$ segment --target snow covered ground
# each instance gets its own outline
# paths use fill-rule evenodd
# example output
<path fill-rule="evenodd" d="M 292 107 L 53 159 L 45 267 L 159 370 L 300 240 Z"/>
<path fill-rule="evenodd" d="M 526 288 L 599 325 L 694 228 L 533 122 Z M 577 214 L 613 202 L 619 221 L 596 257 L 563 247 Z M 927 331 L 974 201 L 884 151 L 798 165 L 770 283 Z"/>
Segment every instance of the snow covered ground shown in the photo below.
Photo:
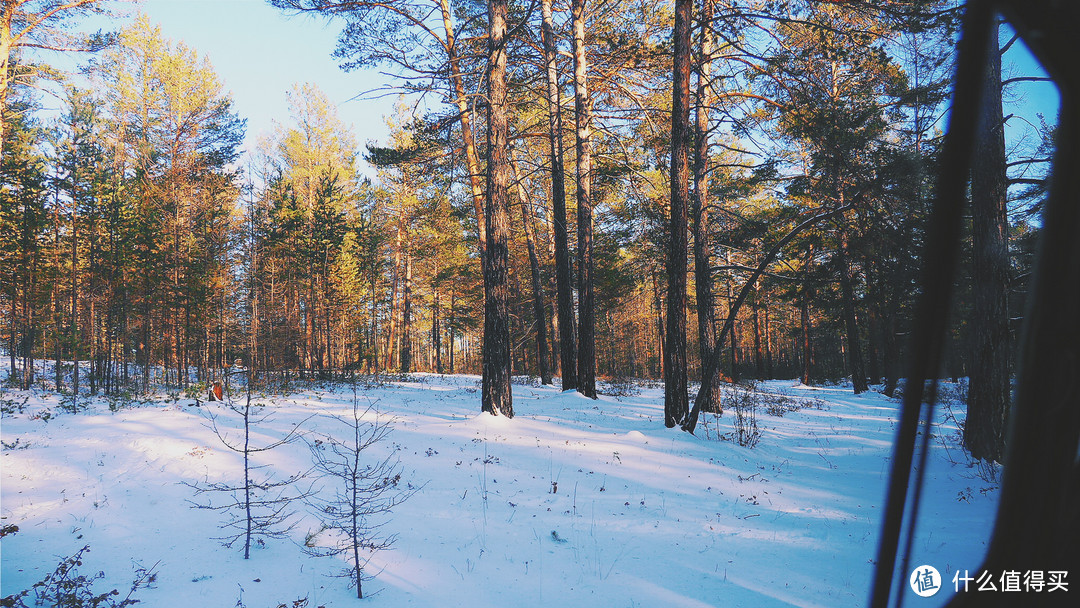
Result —
<path fill-rule="evenodd" d="M 594 401 L 549 387 L 514 386 L 514 420 L 479 414 L 478 377 L 419 375 L 359 392 L 383 414 L 396 417 L 390 437 L 373 449 L 370 459 L 396 450 L 403 469 L 402 482 L 422 489 L 394 510 L 384 530 L 398 535 L 393 549 L 377 553 L 367 570 L 377 577 L 364 585 L 371 605 L 432 607 L 577 606 L 629 607 L 768 606 L 861 606 L 867 604 L 899 403 L 876 393 L 854 396 L 848 387 L 812 388 L 781 380 L 761 384 L 758 390 L 789 395 L 786 406 L 756 412 L 761 438 L 753 449 L 732 442 L 734 414 L 730 410 L 696 436 L 663 428 L 662 388 L 640 388 Z M 206 409 L 183 397 L 111 410 L 105 399 L 84 400 L 85 412 L 64 413 L 58 394 L 4 390 L 1 523 L 21 530 L 1 541 L 0 597 L 28 588 L 86 544 L 83 573 L 106 572 L 97 589 L 128 587 L 136 567 L 155 566 L 156 580 L 135 597 L 154 607 L 228 606 L 273 607 L 307 597 L 312 608 L 352 606 L 357 602 L 345 579 L 330 577 L 343 567 L 341 559 L 308 557 L 301 545 L 319 526 L 303 504 L 291 539 L 269 540 L 245 562 L 239 549 L 220 546 L 222 513 L 191 507 L 193 482 L 240 480 L 240 456 L 224 448 L 206 424 Z M 903 584 L 909 606 L 938 606 L 948 601 L 954 572 L 979 568 L 997 498 L 996 484 L 981 478 L 956 445 L 955 424 L 947 420 L 932 439 L 922 511 L 910 566 L 929 564 L 940 570 L 946 590 L 927 600 Z M 260 398 L 273 420 L 255 430 L 260 444 L 279 438 L 298 422 L 313 433 L 340 427 L 326 415 L 349 415 L 353 391 L 346 384 Z M 310 449 L 300 441 L 257 456 L 263 472 L 286 476 L 311 467 Z"/>

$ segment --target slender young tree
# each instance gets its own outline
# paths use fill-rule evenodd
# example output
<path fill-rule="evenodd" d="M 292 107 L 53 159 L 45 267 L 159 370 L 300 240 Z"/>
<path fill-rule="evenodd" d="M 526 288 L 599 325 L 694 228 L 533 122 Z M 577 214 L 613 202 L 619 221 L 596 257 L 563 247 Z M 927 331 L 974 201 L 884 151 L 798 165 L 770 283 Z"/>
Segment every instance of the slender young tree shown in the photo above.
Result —
<path fill-rule="evenodd" d="M 271 416 L 257 403 L 252 403 L 252 386 L 255 375 L 248 369 L 244 398 L 240 404 L 234 401 L 226 388 L 222 409 L 239 417 L 241 429 L 228 429 L 218 413 L 207 410 L 211 429 L 226 448 L 241 455 L 243 459 L 242 482 L 208 482 L 190 484 L 197 496 L 206 495 L 210 498 L 206 503 L 192 502 L 193 507 L 224 512 L 227 518 L 222 528 L 228 532 L 219 538 L 227 548 L 242 540 L 245 561 L 250 558 L 252 543 L 262 538 L 285 538 L 294 525 L 291 507 L 293 501 L 305 499 L 311 494 L 307 491 L 292 492 L 297 482 L 305 477 L 302 471 L 281 480 L 257 473 L 258 467 L 252 461 L 253 456 L 275 449 L 301 437 L 300 428 L 306 420 L 295 425 L 281 438 L 262 445 L 253 445 L 252 439 L 253 427 L 265 424 Z M 214 496 L 225 497 L 215 503 Z"/>
<path fill-rule="evenodd" d="M 325 486 L 307 498 L 326 531 L 336 534 L 324 540 L 320 538 L 321 532 L 309 538 L 304 550 L 315 556 L 333 556 L 344 555 L 351 565 L 345 573 L 356 587 L 357 599 L 364 599 L 363 582 L 372 578 L 364 569 L 377 551 L 388 549 L 396 539 L 394 535 L 379 535 L 379 529 L 392 509 L 410 497 L 417 489 L 401 483 L 402 471 L 394 451 L 384 458 L 373 461 L 368 457 L 369 449 L 386 439 L 391 430 L 391 420 L 380 416 L 373 406 L 360 407 L 355 385 L 351 413 L 348 417 L 334 417 L 342 433 L 327 434 L 309 444 L 315 465 L 314 470 L 322 483 L 333 488 L 332 494 Z"/>

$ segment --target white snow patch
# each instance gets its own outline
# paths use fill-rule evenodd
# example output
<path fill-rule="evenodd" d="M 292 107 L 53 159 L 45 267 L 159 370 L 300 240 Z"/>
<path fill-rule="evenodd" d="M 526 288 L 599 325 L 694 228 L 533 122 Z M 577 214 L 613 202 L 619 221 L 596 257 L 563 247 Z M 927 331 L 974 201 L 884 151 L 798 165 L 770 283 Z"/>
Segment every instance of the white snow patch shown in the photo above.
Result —
<path fill-rule="evenodd" d="M 408 381 L 359 390 L 359 398 L 394 420 L 392 435 L 366 456 L 373 460 L 394 453 L 404 468 L 402 482 L 423 489 L 395 509 L 384 530 L 399 536 L 393 549 L 376 555 L 370 566 L 372 605 L 442 607 L 563 606 L 863 606 L 868 598 L 899 403 L 872 392 L 855 399 L 844 387 L 804 387 L 793 381 L 762 382 L 759 390 L 824 401 L 777 417 L 759 409 L 760 444 L 752 450 L 714 437 L 732 434 L 733 413 L 711 422 L 712 441 L 663 427 L 663 389 L 643 388 L 637 396 L 593 400 L 546 386 L 513 386 L 515 418 L 479 413 L 478 377 L 417 374 Z M 162 402 L 110 412 L 104 399 L 87 399 L 87 412 L 64 414 L 56 394 L 7 390 L 0 398 L 28 402 L 21 413 L 5 414 L 0 431 L 3 441 L 0 510 L 3 525 L 19 525 L 20 531 L 4 538 L 0 558 L 0 597 L 26 589 L 55 568 L 58 560 L 89 544 L 83 573 L 107 572 L 100 586 L 127 588 L 135 565 L 157 565 L 157 583 L 135 596 L 149 606 L 234 605 L 242 587 L 244 604 L 256 608 L 309 598 L 311 606 L 348 607 L 357 601 L 343 579 L 331 578 L 344 564 L 333 558 L 310 558 L 300 550 L 306 534 L 319 528 L 302 504 L 291 541 L 271 541 L 253 552 L 251 561 L 217 543 L 222 514 L 192 507 L 192 482 L 238 480 L 241 460 L 208 429 L 203 409 Z M 935 430 L 912 564 L 934 564 L 948 581 L 956 570 L 980 567 L 998 490 L 973 474 L 955 443 L 955 423 Z M 254 430 L 258 445 L 280 438 L 298 423 L 316 435 L 341 430 L 327 415 L 351 412 L 352 387 L 340 386 L 260 399 L 272 419 Z M 257 456 L 261 472 L 285 476 L 310 467 L 309 448 L 298 442 Z M 234 417 L 219 409 L 221 427 L 231 434 L 241 429 Z M 952 596 L 949 588 L 919 606 L 941 606 Z"/>

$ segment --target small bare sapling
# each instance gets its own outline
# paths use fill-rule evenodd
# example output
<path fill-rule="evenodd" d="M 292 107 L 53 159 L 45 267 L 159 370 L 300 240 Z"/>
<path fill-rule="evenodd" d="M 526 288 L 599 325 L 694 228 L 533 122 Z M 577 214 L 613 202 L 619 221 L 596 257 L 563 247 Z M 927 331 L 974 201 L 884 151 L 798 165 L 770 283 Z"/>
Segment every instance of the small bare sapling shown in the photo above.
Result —
<path fill-rule="evenodd" d="M 229 519 L 220 527 L 228 532 L 217 539 L 230 548 L 238 541 L 243 540 L 244 559 L 249 559 L 252 543 L 264 544 L 263 538 L 284 538 L 293 530 L 295 512 L 290 505 L 296 500 L 306 498 L 310 492 L 297 489 L 298 482 L 306 477 L 307 472 L 299 472 L 282 479 L 276 478 L 271 474 L 260 474 L 264 467 L 252 464 L 252 456 L 269 451 L 300 438 L 300 427 L 306 420 L 294 425 L 282 438 L 261 446 L 252 445 L 252 429 L 266 424 L 272 417 L 263 411 L 261 405 L 252 403 L 251 380 L 249 376 L 245 398 L 239 404 L 226 392 L 220 402 L 224 412 L 239 416 L 243 428 L 227 429 L 213 410 L 206 410 L 210 428 L 225 447 L 243 456 L 243 482 L 208 482 L 188 484 L 195 489 L 196 496 L 207 494 L 207 503 L 191 502 L 195 507 L 223 511 Z"/>
<path fill-rule="evenodd" d="M 392 419 L 381 416 L 372 402 L 361 407 L 354 387 L 351 412 L 345 416 L 331 416 L 336 429 L 309 442 L 314 461 L 317 490 L 307 498 L 322 526 L 322 531 L 308 535 L 305 550 L 313 556 L 345 556 L 350 565 L 342 574 L 356 586 L 357 597 L 363 599 L 363 582 L 372 578 L 364 570 L 376 552 L 391 547 L 397 535 L 381 534 L 393 508 L 407 499 L 419 489 L 402 481 L 400 462 L 393 450 L 383 456 L 371 456 L 376 451 L 369 448 L 385 439 L 391 430 Z"/>

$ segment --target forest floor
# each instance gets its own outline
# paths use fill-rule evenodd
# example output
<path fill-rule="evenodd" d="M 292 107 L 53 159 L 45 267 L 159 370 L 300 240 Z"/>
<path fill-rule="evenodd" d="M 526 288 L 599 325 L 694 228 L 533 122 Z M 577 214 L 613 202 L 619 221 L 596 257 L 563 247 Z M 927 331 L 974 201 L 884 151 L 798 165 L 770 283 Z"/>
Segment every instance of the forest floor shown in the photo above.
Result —
<path fill-rule="evenodd" d="M 394 452 L 402 469 L 401 487 L 416 492 L 391 512 L 380 532 L 397 535 L 393 548 L 376 553 L 366 569 L 375 578 L 364 585 L 368 605 L 434 607 L 540 607 L 863 606 L 868 602 L 899 402 L 874 392 L 855 396 L 848 386 L 808 387 L 793 381 L 762 382 L 754 392 L 727 387 L 728 406 L 719 420 L 710 414 L 696 436 L 663 427 L 663 387 L 620 384 L 595 401 L 550 387 L 515 384 L 513 420 L 479 413 L 479 377 L 416 374 L 400 381 L 357 387 L 359 401 L 394 419 L 390 436 L 363 454 L 371 463 Z M 137 568 L 153 569 L 153 582 L 134 596 L 149 607 L 345 607 L 358 602 L 346 579 L 332 577 L 345 566 L 341 558 L 308 556 L 302 545 L 328 542 L 308 506 L 299 502 L 289 537 L 258 542 L 246 562 L 239 547 L 224 548 L 219 540 L 227 514 L 191 506 L 204 499 L 191 486 L 208 482 L 241 483 L 242 457 L 224 447 L 207 423 L 211 411 L 230 435 L 240 422 L 217 404 L 174 395 L 134 404 L 84 397 L 73 414 L 69 397 L 37 390 L 3 390 L 1 524 L 20 528 L 2 539 L 0 598 L 29 588 L 85 545 L 81 574 L 105 573 L 94 589 L 127 592 Z M 931 441 L 921 511 L 909 567 L 930 564 L 942 573 L 942 593 L 923 601 L 904 583 L 910 606 L 938 606 L 953 595 L 953 574 L 980 567 L 998 495 L 997 484 L 966 460 L 950 410 L 941 409 Z M 280 439 L 297 423 L 309 434 L 304 439 L 257 455 L 258 475 L 284 477 L 311 468 L 310 442 L 342 428 L 332 417 L 351 415 L 353 388 L 341 384 L 305 387 L 289 394 L 255 395 L 269 419 L 253 428 L 256 445 Z M 756 446 L 739 446 L 733 401 L 756 402 Z M 951 406 L 961 420 L 962 406 Z"/>

